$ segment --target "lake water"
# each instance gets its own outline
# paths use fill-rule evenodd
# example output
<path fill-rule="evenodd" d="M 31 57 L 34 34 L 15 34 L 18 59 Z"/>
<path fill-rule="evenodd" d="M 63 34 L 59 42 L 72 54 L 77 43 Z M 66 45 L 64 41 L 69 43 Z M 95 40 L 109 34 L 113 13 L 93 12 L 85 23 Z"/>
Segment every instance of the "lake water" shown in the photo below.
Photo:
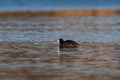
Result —
<path fill-rule="evenodd" d="M 5 80 L 60 80 L 120 80 L 120 25 L 120 17 L 116 15 L 117 16 L 109 16 L 103 17 L 99 16 L 79 17 L 36 17 L 23 18 L 21 17 L 15 18 L 4 18 L 0 19 L 0 79 Z M 74 40 L 80 44 L 79 48 L 75 49 L 66 49 L 60 50 L 57 41 L 60 38 L 64 38 L 65 40 L 70 39 Z"/>
<path fill-rule="evenodd" d="M 58 42 L 56 41 L 60 38 L 70 39 L 73 39 L 77 41 L 81 41 L 96 42 L 120 42 L 120 22 L 120 17 L 118 16 L 97 17 L 93 16 L 95 17 L 48 17 L 30 18 L 24 18 L 2 19 L 0 21 L 0 41 L 32 41 L 36 42 L 45 41 L 51 41 Z"/>
<path fill-rule="evenodd" d="M 25 10 L 34 11 L 38 10 L 36 11 L 43 10 L 69 10 L 67 9 L 73 10 L 71 9 L 75 10 L 88 9 L 120 9 L 120 0 L 0 0 L 0 11 L 23 11 Z"/>

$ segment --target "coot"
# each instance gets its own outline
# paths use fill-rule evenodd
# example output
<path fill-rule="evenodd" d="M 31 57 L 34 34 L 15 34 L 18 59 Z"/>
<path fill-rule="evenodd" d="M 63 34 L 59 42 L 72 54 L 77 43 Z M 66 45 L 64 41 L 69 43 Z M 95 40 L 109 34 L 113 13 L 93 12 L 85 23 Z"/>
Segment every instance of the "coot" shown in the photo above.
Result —
<path fill-rule="evenodd" d="M 64 41 L 61 37 L 58 41 L 59 41 L 60 48 L 75 48 L 79 47 L 79 44 L 76 42 L 72 40 L 68 40 Z"/>

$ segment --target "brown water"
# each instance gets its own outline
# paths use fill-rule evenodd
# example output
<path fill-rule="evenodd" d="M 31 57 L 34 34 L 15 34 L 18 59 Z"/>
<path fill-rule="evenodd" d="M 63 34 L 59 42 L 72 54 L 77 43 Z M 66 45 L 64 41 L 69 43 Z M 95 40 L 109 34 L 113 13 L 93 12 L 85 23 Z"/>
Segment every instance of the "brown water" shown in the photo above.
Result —
<path fill-rule="evenodd" d="M 92 17 L 49 17 L 27 18 L 8 18 L 0 19 L 0 79 L 3 80 L 120 80 L 120 25 L 120 17 L 118 16 L 104 17 L 94 17 L 90 16 Z M 57 41 L 61 37 L 65 39 L 71 39 L 77 41 L 80 45 L 80 47 L 76 49 L 66 49 L 60 50 Z"/>

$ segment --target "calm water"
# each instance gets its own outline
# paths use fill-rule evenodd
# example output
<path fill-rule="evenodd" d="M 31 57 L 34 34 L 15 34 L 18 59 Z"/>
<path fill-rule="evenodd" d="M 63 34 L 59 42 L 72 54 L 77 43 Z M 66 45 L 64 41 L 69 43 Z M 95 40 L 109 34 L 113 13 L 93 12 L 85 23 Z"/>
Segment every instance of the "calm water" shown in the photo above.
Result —
<path fill-rule="evenodd" d="M 77 10 L 82 9 L 120 9 L 120 0 L 109 0 L 111 1 L 107 0 L 0 0 L 0 11 L 12 11 L 16 10 L 14 11 L 18 10 L 16 11 L 21 10 L 28 10 L 32 11 L 41 10 L 59 10 L 74 9 L 79 9 Z"/>
<path fill-rule="evenodd" d="M 69 39 L 73 39 L 77 41 L 81 41 L 96 42 L 120 42 L 120 17 L 118 16 L 113 16 L 111 17 L 48 17 L 30 18 L 25 18 L 3 19 L 0 20 L 0 41 L 38 41 L 36 42 L 45 41 L 52 41 L 57 42 L 57 41 L 60 37 L 62 38 Z"/>
<path fill-rule="evenodd" d="M 118 16 L 102 17 L 94 17 L 90 16 L 92 17 L 49 17 L 27 18 L 14 18 L 0 19 L 0 78 L 3 80 L 8 80 L 6 79 L 13 80 L 67 80 L 119 80 L 120 78 L 120 23 L 120 17 Z M 60 50 L 57 41 L 59 38 L 70 39 L 77 41 L 80 45 L 81 46 L 77 49 L 68 49 Z"/>

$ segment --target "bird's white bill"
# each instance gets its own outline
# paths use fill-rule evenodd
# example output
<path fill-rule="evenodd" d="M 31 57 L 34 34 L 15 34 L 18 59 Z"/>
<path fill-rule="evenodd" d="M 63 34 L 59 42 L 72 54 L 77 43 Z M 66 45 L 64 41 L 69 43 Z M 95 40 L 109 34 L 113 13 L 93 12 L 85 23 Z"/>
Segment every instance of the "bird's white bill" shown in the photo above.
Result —
<path fill-rule="evenodd" d="M 58 43 L 61 41 L 57 40 Z"/>

